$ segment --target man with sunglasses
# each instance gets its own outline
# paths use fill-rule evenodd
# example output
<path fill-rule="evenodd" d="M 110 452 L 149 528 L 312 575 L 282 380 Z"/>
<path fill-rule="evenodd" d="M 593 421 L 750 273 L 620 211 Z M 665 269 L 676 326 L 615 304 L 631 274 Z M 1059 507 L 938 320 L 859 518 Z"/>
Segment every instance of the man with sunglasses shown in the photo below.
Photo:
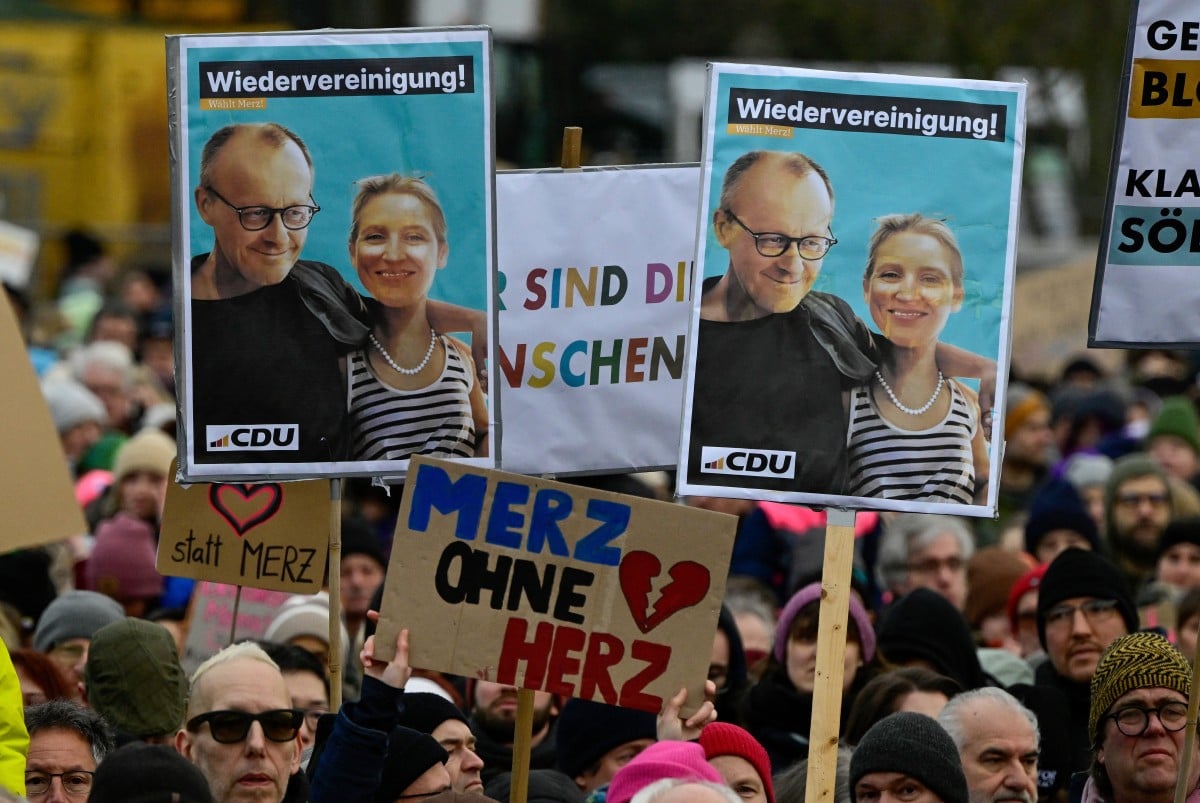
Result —
<path fill-rule="evenodd" d="M 1070 547 L 1058 555 L 1045 571 L 1038 591 L 1037 612 L 1038 635 L 1048 659 L 1035 669 L 1035 684 L 1053 691 L 1062 698 L 1068 713 L 1067 730 L 1069 759 L 1065 767 L 1070 773 L 1085 770 L 1091 760 L 1091 732 L 1088 725 L 1092 702 L 1090 687 L 1104 651 L 1118 638 L 1138 629 L 1139 623 L 1132 595 L 1121 574 L 1113 564 L 1096 552 Z"/>
<path fill-rule="evenodd" d="M 885 339 L 872 334 L 841 298 L 812 289 L 828 252 L 838 241 L 833 232 L 834 191 L 825 169 L 802 153 L 753 150 L 737 158 L 726 171 L 712 226 L 717 241 L 730 253 L 727 273 L 704 281 L 694 375 L 687 476 L 690 483 L 824 494 L 843 494 L 847 471 L 847 416 L 842 392 L 868 382 L 876 368 Z M 986 385 L 994 385 L 995 363 L 951 346 L 938 345 L 938 363 L 947 376 L 989 376 Z M 979 395 L 984 411 L 990 409 L 990 388 Z"/>
<path fill-rule="evenodd" d="M 215 803 L 229 803 L 233 801 L 264 801 L 279 803 L 283 800 L 290 776 L 299 769 L 301 751 L 300 728 L 305 712 L 291 707 L 291 700 L 282 673 L 262 649 L 253 643 L 243 642 L 226 648 L 203 663 L 193 675 L 184 728 L 176 734 L 175 748 L 199 768 L 209 783 Z"/>
<path fill-rule="evenodd" d="M 1082 791 L 1083 803 L 1168 803 L 1173 800 L 1177 779 L 1187 766 L 1186 787 L 1188 803 L 1200 802 L 1200 742 L 1193 746 L 1189 762 L 1184 751 L 1188 714 L 1191 669 L 1185 658 L 1164 637 L 1151 633 L 1136 633 L 1115 639 L 1101 660 L 1092 681 L 1089 729 L 1094 750 L 1091 767 Z"/>

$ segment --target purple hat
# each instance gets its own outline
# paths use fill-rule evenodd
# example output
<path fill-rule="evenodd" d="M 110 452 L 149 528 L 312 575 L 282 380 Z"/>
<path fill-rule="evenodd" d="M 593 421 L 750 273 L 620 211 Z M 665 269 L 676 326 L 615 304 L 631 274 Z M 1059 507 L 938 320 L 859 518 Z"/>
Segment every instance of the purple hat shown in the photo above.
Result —
<path fill-rule="evenodd" d="M 821 598 L 821 583 L 815 582 L 802 588 L 793 595 L 778 617 L 774 643 L 774 656 L 780 664 L 786 664 L 786 648 L 792 623 L 798 613 L 804 606 Z M 849 614 L 856 624 L 864 662 L 870 662 L 874 657 L 876 645 L 875 632 L 863 604 L 855 594 L 851 592 L 849 600 Z"/>

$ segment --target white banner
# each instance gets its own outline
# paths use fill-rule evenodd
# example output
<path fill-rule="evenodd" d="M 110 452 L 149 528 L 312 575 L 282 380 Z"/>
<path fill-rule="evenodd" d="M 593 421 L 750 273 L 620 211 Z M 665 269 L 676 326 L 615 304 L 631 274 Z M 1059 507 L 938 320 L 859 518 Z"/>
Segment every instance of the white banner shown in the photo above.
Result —
<path fill-rule="evenodd" d="M 677 457 L 686 333 L 690 306 L 699 170 L 694 165 L 551 172 L 510 172 L 497 175 L 498 258 L 500 298 L 498 358 L 490 366 L 490 382 L 501 393 L 504 469 L 524 474 L 561 474 L 641 469 L 674 465 Z"/>
<path fill-rule="evenodd" d="M 1200 317 L 1195 313 L 1200 294 L 1200 178 L 1196 166 L 1196 137 L 1200 130 L 1200 29 L 1194 0 L 1142 0 L 1136 3 L 1127 51 L 1122 97 L 1126 99 L 1118 125 L 1105 222 L 1099 251 L 1089 330 L 1089 346 L 1107 347 L 1146 345 L 1194 347 L 1200 342 Z"/>

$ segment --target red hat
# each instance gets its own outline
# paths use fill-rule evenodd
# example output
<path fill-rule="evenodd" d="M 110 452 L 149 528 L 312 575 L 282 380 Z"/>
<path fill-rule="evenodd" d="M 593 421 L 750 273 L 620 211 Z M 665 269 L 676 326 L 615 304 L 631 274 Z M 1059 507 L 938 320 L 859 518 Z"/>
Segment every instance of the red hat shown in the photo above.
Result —
<path fill-rule="evenodd" d="M 768 803 L 775 803 L 770 760 L 765 748 L 747 731 L 739 726 L 724 722 L 714 722 L 704 727 L 700 734 L 699 741 L 709 761 L 719 756 L 734 756 L 742 758 L 752 765 L 762 781 Z"/>
<path fill-rule="evenodd" d="M 1017 614 L 1017 606 L 1020 599 L 1027 592 L 1039 588 L 1043 576 L 1050 564 L 1044 564 L 1026 572 L 1012 587 L 1007 598 L 1006 610 L 1012 631 L 1015 635 L 1018 629 Z"/>

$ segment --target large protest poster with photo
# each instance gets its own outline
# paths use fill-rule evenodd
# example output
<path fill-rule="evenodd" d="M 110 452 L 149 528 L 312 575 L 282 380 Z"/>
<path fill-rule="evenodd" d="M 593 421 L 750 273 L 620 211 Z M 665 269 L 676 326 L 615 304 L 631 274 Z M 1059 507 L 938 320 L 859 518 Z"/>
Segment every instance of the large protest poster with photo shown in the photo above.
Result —
<path fill-rule="evenodd" d="M 497 209 L 500 301 L 498 359 L 490 374 L 504 398 L 504 469 L 527 474 L 563 474 L 673 467 L 678 454 L 678 420 L 682 401 L 686 335 L 691 301 L 695 211 L 699 190 L 699 168 L 693 164 L 554 171 L 509 171 L 497 175 Z"/>
<path fill-rule="evenodd" d="M 479 376 L 493 332 L 494 184 L 490 30 L 482 28 L 426 30 L 176 36 L 168 38 L 178 379 L 180 390 L 180 479 L 226 481 L 369 475 L 402 478 L 411 454 L 429 454 L 493 466 L 495 447 L 488 437 L 497 414 L 495 400 Z"/>
<path fill-rule="evenodd" d="M 1200 342 L 1200 316 L 1195 315 L 1200 299 L 1200 173 L 1196 167 L 1195 144 L 1200 122 L 1200 27 L 1195 3 L 1184 0 L 1142 0 L 1134 3 L 1121 96 L 1124 101 L 1118 119 L 1103 233 L 1100 241 L 1089 325 L 1089 347 L 1159 346 L 1193 348 Z"/>
<path fill-rule="evenodd" d="M 1024 85 L 1018 84 L 711 64 L 705 114 L 696 275 L 679 465 L 678 492 L 859 508 L 988 516 L 993 514 L 999 468 L 1003 389 L 997 379 L 1007 375 L 1019 190 L 1024 141 Z"/>

